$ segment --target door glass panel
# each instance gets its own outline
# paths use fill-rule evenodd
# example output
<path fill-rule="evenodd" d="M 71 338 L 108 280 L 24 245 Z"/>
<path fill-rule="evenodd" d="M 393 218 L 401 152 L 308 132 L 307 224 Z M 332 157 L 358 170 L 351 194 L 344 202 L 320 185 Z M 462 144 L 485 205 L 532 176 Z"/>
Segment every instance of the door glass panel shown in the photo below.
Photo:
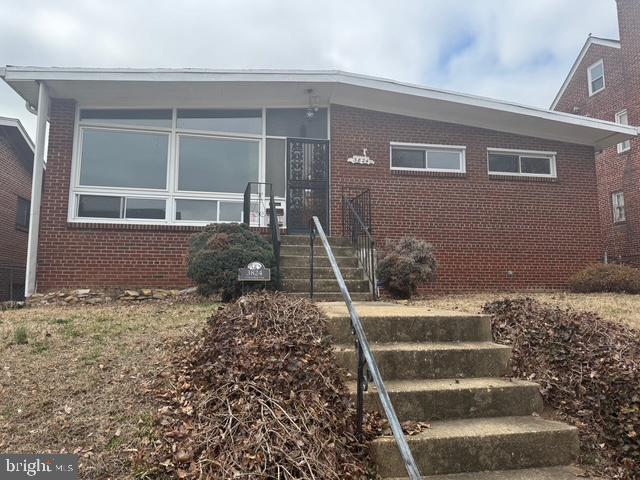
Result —
<path fill-rule="evenodd" d="M 258 180 L 259 170 L 259 142 L 216 138 L 211 138 L 181 135 L 179 139 L 179 175 L 178 180 L 179 190 L 186 191 L 244 193 L 247 183 Z"/>

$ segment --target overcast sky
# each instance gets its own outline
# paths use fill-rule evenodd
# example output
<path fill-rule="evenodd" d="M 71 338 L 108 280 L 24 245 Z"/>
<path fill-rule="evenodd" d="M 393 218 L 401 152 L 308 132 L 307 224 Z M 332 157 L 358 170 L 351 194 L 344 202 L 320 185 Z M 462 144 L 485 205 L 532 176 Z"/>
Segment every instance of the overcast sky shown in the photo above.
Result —
<path fill-rule="evenodd" d="M 560 87 L 588 34 L 618 39 L 615 0 L 609 0 L 170 0 L 0 0 L 0 64 L 49 66 L 118 67 L 280 68 L 301 69 L 338 69 L 518 102 L 547 108 Z M 23 101 L 3 81 L 0 85 L 0 116 L 20 117 L 31 134 L 35 134 L 35 117 L 25 110 Z"/>

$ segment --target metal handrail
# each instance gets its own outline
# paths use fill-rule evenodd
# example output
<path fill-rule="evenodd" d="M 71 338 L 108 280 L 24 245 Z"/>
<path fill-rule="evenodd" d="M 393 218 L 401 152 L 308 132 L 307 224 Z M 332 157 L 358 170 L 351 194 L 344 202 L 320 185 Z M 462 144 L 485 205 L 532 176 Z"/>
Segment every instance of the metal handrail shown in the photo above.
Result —
<path fill-rule="evenodd" d="M 370 290 L 374 299 L 377 300 L 378 296 L 375 268 L 375 243 L 371 231 L 370 219 L 368 224 L 364 221 L 354 205 L 354 201 L 343 196 L 343 222 L 346 222 L 347 212 L 349 213 L 349 217 L 352 221 L 350 227 L 350 232 L 352 247 L 356 252 L 359 261 L 370 284 Z M 366 234 L 364 240 L 361 240 L 362 233 Z M 368 191 L 364 191 L 361 195 L 368 193 Z M 342 230 L 347 230 L 344 226 Z"/>
<path fill-rule="evenodd" d="M 313 264 L 315 232 L 319 235 L 327 255 L 346 305 L 350 315 L 352 328 L 356 338 L 356 346 L 358 358 L 357 399 L 357 433 L 360 439 L 362 438 L 363 404 L 363 397 L 367 382 L 364 372 L 365 363 L 377 389 L 380 400 L 390 425 L 395 440 L 397 444 L 408 474 L 411 480 L 418 480 L 422 478 L 409 447 L 390 399 L 376 362 L 371 350 L 362 324 L 347 288 L 345 282 L 318 217 L 313 216 L 310 222 L 311 272 L 310 280 L 313 284 Z M 313 285 L 310 291 L 313 292 Z"/>

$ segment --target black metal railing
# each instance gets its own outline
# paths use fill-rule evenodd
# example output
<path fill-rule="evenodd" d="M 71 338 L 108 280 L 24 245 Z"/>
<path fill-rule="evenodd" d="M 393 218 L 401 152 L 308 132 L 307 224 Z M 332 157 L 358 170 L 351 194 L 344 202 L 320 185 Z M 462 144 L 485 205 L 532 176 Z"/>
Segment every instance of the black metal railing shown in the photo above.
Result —
<path fill-rule="evenodd" d="M 274 284 L 277 290 L 281 288 L 280 258 L 281 240 L 280 226 L 278 216 L 278 209 L 273 191 L 273 187 L 271 183 L 257 182 L 248 182 L 244 195 L 243 214 L 243 222 L 250 226 L 270 228 L 271 241 L 275 260 L 276 275 Z"/>
<path fill-rule="evenodd" d="M 352 330 L 356 338 L 355 343 L 357 355 L 357 386 L 356 409 L 356 430 L 359 440 L 363 439 L 364 393 L 368 388 L 368 379 L 365 373 L 366 368 L 377 389 L 381 403 L 390 425 L 393 435 L 405 464 L 410 480 L 418 480 L 422 478 L 407 442 L 385 386 L 375 359 L 370 348 L 363 326 L 353 303 L 338 265 L 318 217 L 313 216 L 310 222 L 310 267 L 311 297 L 313 293 L 313 273 L 314 241 L 317 234 L 320 238 L 328 257 L 351 319 Z"/>
<path fill-rule="evenodd" d="M 376 270 L 375 245 L 372 229 L 372 218 L 371 195 L 370 190 L 366 190 L 351 199 L 343 194 L 342 206 L 343 235 L 351 239 L 352 247 L 367 278 L 370 284 L 370 290 L 374 299 L 378 299 L 378 293 L 375 270 Z"/>

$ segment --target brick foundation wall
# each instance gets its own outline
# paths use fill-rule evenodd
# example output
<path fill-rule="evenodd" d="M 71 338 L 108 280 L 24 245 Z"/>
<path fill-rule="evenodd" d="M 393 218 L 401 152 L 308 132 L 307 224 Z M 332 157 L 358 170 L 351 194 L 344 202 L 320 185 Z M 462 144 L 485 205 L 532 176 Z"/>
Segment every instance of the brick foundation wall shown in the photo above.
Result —
<path fill-rule="evenodd" d="M 178 226 L 153 226 L 68 224 L 67 219 L 75 111 L 75 102 L 53 98 L 51 104 L 48 160 L 43 192 L 37 282 L 38 292 L 61 288 L 118 286 L 123 287 L 182 287 L 191 285 L 185 274 L 185 258 L 189 238 L 199 228 Z"/>
<path fill-rule="evenodd" d="M 356 193 L 368 188 L 372 189 L 374 236 L 380 246 L 405 234 L 431 241 L 441 266 L 437 281 L 428 291 L 448 292 L 478 290 L 529 289 L 563 288 L 570 274 L 598 260 L 602 253 L 599 231 L 594 152 L 592 148 L 519 136 L 486 130 L 334 105 L 331 109 L 331 212 L 332 234 L 339 234 L 341 227 L 341 192 Z M 462 175 L 426 174 L 390 171 L 390 145 L 391 141 L 433 144 L 466 145 L 466 173 Z M 557 180 L 501 177 L 489 177 L 487 173 L 487 147 L 557 151 Z M 347 157 L 361 153 L 364 147 L 376 164 L 371 166 L 348 164 Z"/>
<path fill-rule="evenodd" d="M 28 235 L 27 231 L 16 228 L 16 219 L 18 196 L 27 199 L 31 199 L 31 175 L 21 163 L 18 157 L 18 153 L 0 126 L 0 301 L 9 300 L 10 286 L 11 280 L 16 284 L 24 285 L 25 268 L 26 264 Z"/>

